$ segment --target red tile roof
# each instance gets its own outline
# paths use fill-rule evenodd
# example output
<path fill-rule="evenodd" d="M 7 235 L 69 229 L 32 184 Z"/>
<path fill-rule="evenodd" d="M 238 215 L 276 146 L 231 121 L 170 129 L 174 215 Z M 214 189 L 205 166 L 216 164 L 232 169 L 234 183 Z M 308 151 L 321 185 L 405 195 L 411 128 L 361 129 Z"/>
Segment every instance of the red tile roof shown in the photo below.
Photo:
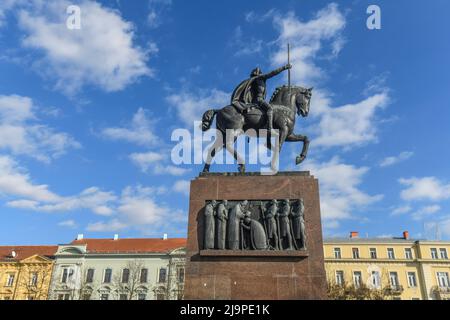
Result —
<path fill-rule="evenodd" d="M 111 239 L 85 239 L 72 241 L 71 244 L 76 245 L 87 245 L 87 251 L 91 253 L 164 253 L 169 252 L 175 249 L 181 248 L 186 246 L 186 238 L 173 238 L 164 240 L 157 238 L 131 238 L 127 239 L 124 239 L 119 239 L 115 240 Z"/>
<path fill-rule="evenodd" d="M 19 261 L 35 255 L 46 256 L 44 257 L 52 258 L 56 252 L 58 247 L 56 246 L 0 246 L 0 261 Z M 12 254 L 13 250 L 16 254 L 16 255 L 13 259 Z"/>

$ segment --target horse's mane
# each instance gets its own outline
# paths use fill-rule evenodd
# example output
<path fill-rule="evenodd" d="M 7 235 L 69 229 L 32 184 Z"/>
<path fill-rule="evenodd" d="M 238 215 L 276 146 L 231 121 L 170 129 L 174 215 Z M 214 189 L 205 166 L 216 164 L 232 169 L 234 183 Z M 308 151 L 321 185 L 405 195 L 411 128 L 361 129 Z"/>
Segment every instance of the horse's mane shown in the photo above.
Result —
<path fill-rule="evenodd" d="M 289 100 L 289 96 L 286 95 L 289 93 L 290 88 L 292 93 L 302 90 L 304 88 L 296 86 L 290 86 L 282 85 L 284 86 L 277 87 L 274 91 L 271 97 L 269 102 L 275 104 L 283 104 Z"/>

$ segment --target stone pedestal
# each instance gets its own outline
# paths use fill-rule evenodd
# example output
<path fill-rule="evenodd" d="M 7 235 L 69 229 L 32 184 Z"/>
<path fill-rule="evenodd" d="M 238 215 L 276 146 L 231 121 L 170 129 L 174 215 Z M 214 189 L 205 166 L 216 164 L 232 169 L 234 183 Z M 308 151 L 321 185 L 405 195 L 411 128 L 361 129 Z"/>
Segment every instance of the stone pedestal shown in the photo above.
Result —
<path fill-rule="evenodd" d="M 309 172 L 284 172 L 273 176 L 268 176 L 250 173 L 246 174 L 215 173 L 203 174 L 191 182 L 188 231 L 185 289 L 185 299 L 252 299 L 260 300 L 295 299 L 326 299 L 326 278 L 324 266 L 318 182 Z M 231 200 L 303 199 L 305 207 L 306 250 L 279 251 L 271 250 L 238 251 L 228 250 L 203 250 L 203 216 L 206 200 Z"/>

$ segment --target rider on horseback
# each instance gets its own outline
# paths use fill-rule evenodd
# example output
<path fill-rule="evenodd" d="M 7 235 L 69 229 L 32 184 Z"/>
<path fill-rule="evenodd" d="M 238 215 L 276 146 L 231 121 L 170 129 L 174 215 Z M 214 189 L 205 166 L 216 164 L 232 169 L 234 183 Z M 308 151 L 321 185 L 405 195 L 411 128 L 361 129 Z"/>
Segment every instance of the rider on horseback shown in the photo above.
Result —
<path fill-rule="evenodd" d="M 231 103 L 236 109 L 236 110 L 242 114 L 246 111 L 250 104 L 255 104 L 264 111 L 266 112 L 267 116 L 269 133 L 273 128 L 273 110 L 271 105 L 265 101 L 266 93 L 266 80 L 275 76 L 284 71 L 292 68 L 291 63 L 284 66 L 264 75 L 259 67 L 255 68 L 250 74 L 250 78 L 241 82 L 232 94 Z"/>

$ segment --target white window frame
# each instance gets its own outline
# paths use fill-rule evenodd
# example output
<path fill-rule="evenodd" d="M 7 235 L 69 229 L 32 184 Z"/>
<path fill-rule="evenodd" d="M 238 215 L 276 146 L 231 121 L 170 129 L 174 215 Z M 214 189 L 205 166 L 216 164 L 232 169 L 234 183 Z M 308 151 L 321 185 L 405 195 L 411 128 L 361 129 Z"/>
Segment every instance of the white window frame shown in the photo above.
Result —
<path fill-rule="evenodd" d="M 5 287 L 13 287 L 14 285 L 15 279 L 15 275 L 17 274 L 13 273 L 9 273 L 7 276 L 6 283 Z"/>
<path fill-rule="evenodd" d="M 123 283 L 129 283 L 130 279 L 131 271 L 129 268 L 123 268 L 122 270 L 120 282 Z M 128 278 L 126 282 L 123 281 L 124 274 L 125 270 L 128 270 Z"/>
<path fill-rule="evenodd" d="M 413 260 L 413 256 L 412 249 L 410 248 L 406 248 L 404 249 L 405 253 L 405 259 L 411 260 L 412 258 Z"/>
<path fill-rule="evenodd" d="M 38 274 L 37 272 L 33 272 L 31 273 L 30 282 L 30 286 L 33 287 L 37 287 L 38 279 Z"/>
<path fill-rule="evenodd" d="M 139 277 L 139 283 L 148 283 L 149 269 L 147 268 L 143 268 L 140 270 Z M 142 281 L 142 274 L 143 270 L 146 270 L 146 276 L 145 281 Z"/>
<path fill-rule="evenodd" d="M 443 271 L 441 272 L 436 272 L 437 282 L 439 287 L 444 288 L 448 288 L 450 287 L 450 283 L 449 274 L 448 272 L 443 272 Z M 441 282 L 441 280 L 442 279 L 445 281 Z M 444 286 L 440 285 L 443 284 L 444 284 Z"/>
<path fill-rule="evenodd" d="M 355 259 L 360 259 L 360 252 L 359 248 L 355 247 L 352 247 L 352 258 Z M 357 257 L 355 257 L 355 251 L 357 254 L 356 253 Z"/>
<path fill-rule="evenodd" d="M 408 287 L 413 288 L 417 288 L 417 277 L 416 272 L 412 271 L 407 271 L 407 275 Z M 412 283 L 411 279 L 414 279 L 414 283 Z"/>
<path fill-rule="evenodd" d="M 95 273 L 95 269 L 93 268 L 88 268 L 86 272 L 86 280 L 85 278 L 86 283 L 93 283 L 94 281 Z M 92 270 L 92 279 L 90 279 L 92 281 L 87 281 L 89 280 L 89 271 Z"/>
<path fill-rule="evenodd" d="M 103 272 L 102 283 L 110 283 L 112 282 L 113 270 L 111 267 L 108 267 L 104 269 Z M 111 275 L 109 281 L 109 282 L 104 281 L 106 280 L 106 274 L 107 270 L 111 270 Z"/>
<path fill-rule="evenodd" d="M 361 286 L 363 281 L 362 280 L 362 272 L 360 271 L 353 271 L 353 283 L 356 288 L 362 287 Z M 357 283 L 356 279 L 359 279 Z M 356 276 L 358 273 L 358 277 Z"/>
<path fill-rule="evenodd" d="M 62 271 L 61 274 L 60 283 L 66 283 L 64 284 L 70 283 L 70 282 L 75 274 L 75 268 L 72 266 L 63 266 L 61 267 Z M 63 282 L 64 274 L 64 270 L 67 270 L 67 277 L 65 282 Z"/>
<path fill-rule="evenodd" d="M 375 289 L 376 287 L 377 289 L 381 288 L 381 275 L 379 271 L 375 270 L 371 272 L 372 284 L 373 285 Z"/>
<path fill-rule="evenodd" d="M 394 248 L 387 248 L 387 255 L 388 259 L 393 260 L 395 260 L 395 252 Z"/>
<path fill-rule="evenodd" d="M 439 259 L 438 252 L 437 248 L 430 248 L 431 259 L 435 259 L 433 260 Z"/>
<path fill-rule="evenodd" d="M 336 259 L 340 259 L 342 258 L 342 254 L 341 249 L 340 247 L 335 247 L 333 250 L 334 254 L 334 258 Z"/>
<path fill-rule="evenodd" d="M 400 284 L 399 280 L 398 273 L 397 271 L 390 271 L 389 274 L 389 282 L 391 286 L 396 287 L 400 286 Z M 395 277 L 393 276 L 394 274 L 395 276 Z M 395 281 L 392 280 L 395 279 Z"/>
<path fill-rule="evenodd" d="M 377 249 L 375 248 L 369 248 L 369 255 L 371 259 L 377 259 L 378 257 L 377 253 Z M 375 257 L 372 256 L 372 253 L 376 254 L 375 255 Z"/>
<path fill-rule="evenodd" d="M 337 285 L 341 286 L 345 284 L 345 280 L 344 271 L 342 270 L 336 270 L 335 273 L 335 279 L 336 285 Z M 340 277 L 338 277 L 338 276 L 339 273 L 339 276 L 342 276 Z M 341 278 L 340 280 L 338 279 Z"/>
<path fill-rule="evenodd" d="M 439 255 L 441 259 L 448 259 L 448 256 L 446 248 L 440 248 L 439 251 Z"/>

